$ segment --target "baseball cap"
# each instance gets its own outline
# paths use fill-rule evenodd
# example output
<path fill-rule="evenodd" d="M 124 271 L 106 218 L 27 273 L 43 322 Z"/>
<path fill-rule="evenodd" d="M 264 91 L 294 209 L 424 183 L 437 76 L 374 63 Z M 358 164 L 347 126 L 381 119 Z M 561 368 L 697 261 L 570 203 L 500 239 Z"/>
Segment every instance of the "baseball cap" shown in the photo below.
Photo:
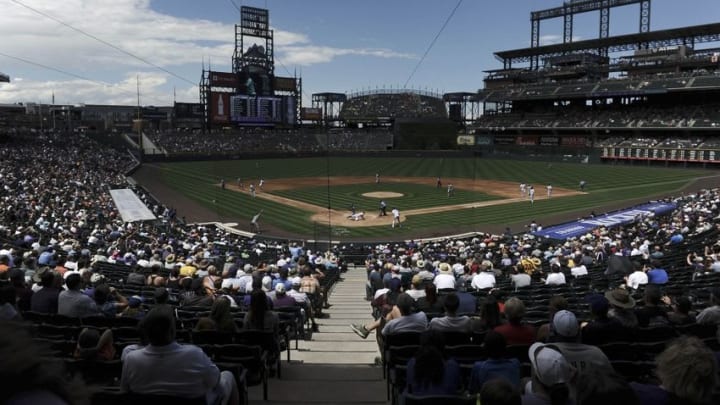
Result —
<path fill-rule="evenodd" d="M 532 366 L 533 371 L 540 382 L 544 385 L 550 387 L 554 385 L 570 382 L 575 372 L 575 368 L 566 360 L 557 347 L 550 344 L 536 343 L 529 348 L 529 356 Z"/>
<path fill-rule="evenodd" d="M 143 298 L 137 295 L 134 295 L 128 299 L 128 303 L 130 307 L 135 308 L 139 307 L 142 303 L 143 302 Z"/>
<path fill-rule="evenodd" d="M 586 300 L 589 304 L 592 312 L 601 312 L 607 310 L 609 307 L 609 302 L 605 296 L 600 294 L 591 294 L 586 297 Z"/>
<path fill-rule="evenodd" d="M 578 322 L 576 316 L 572 312 L 565 310 L 561 310 L 556 313 L 553 318 L 553 329 L 557 335 L 568 337 L 576 337 L 579 331 L 579 327 Z"/>

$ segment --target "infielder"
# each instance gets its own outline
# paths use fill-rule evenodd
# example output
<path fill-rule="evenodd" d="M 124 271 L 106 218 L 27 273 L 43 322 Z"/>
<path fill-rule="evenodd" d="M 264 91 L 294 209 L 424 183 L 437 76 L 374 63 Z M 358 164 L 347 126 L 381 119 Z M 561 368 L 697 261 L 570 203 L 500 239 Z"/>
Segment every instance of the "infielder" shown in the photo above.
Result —
<path fill-rule="evenodd" d="M 259 183 L 259 187 L 262 191 L 264 183 L 265 182 L 263 178 L 260 178 Z"/>
<path fill-rule="evenodd" d="M 454 195 L 454 186 L 452 184 L 448 184 L 447 190 L 447 194 L 448 198 L 453 197 Z"/>
<path fill-rule="evenodd" d="M 401 227 L 400 218 L 400 213 L 398 209 L 397 208 L 393 208 L 391 212 L 392 212 L 393 217 L 392 228 L 395 228 L 396 224 L 398 228 Z"/>
<path fill-rule="evenodd" d="M 258 233 L 261 233 L 260 228 L 259 221 L 258 223 L 259 218 L 263 212 L 263 210 L 262 209 L 259 213 L 254 216 L 253 217 L 251 221 L 251 225 L 254 231 Z"/>
<path fill-rule="evenodd" d="M 547 188 L 547 196 L 549 199 L 552 195 L 552 191 L 553 189 L 552 185 L 547 185 L 546 190 Z"/>
<path fill-rule="evenodd" d="M 380 182 L 380 177 L 379 173 L 376 173 L 375 178 L 375 184 L 379 184 Z"/>
<path fill-rule="evenodd" d="M 254 198 L 256 197 L 256 192 L 254 184 L 250 184 L 249 188 L 251 196 Z"/>
<path fill-rule="evenodd" d="M 530 186 L 528 190 L 528 197 L 532 205 L 533 203 L 534 205 L 534 200 L 535 190 L 533 186 Z"/>
<path fill-rule="evenodd" d="M 520 191 L 521 197 L 525 197 L 526 191 L 526 185 L 525 183 L 521 183 L 520 186 Z"/>

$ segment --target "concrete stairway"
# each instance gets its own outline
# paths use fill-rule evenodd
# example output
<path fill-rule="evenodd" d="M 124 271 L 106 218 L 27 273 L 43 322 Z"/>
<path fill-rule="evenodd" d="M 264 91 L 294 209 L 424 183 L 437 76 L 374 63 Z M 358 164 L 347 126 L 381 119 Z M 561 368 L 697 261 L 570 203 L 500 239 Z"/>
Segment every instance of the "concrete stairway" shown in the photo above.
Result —
<path fill-rule="evenodd" d="M 329 298 L 331 307 L 324 310 L 324 317 L 318 320 L 319 332 L 314 332 L 308 340 L 300 341 L 298 351 L 292 341 L 291 363 L 283 363 L 283 379 L 272 378 L 269 382 L 269 401 L 263 401 L 261 386 L 249 387 L 250 404 L 285 404 L 289 403 L 316 404 L 386 404 L 385 383 L 382 377 L 382 368 L 373 364 L 379 353 L 374 333 L 366 339 L 361 338 L 348 327 L 352 323 L 363 323 L 371 320 L 369 302 L 365 300 L 365 290 L 366 272 L 364 268 L 356 268 L 350 267 L 335 286 Z"/>

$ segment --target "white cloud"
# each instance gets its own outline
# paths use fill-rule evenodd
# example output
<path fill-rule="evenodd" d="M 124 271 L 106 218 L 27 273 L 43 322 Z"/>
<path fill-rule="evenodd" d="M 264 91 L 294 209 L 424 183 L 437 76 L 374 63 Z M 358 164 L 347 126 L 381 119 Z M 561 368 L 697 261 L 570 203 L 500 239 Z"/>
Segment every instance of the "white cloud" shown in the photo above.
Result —
<path fill-rule="evenodd" d="M 392 58 L 415 59 L 415 55 L 407 53 L 402 53 L 386 49 L 361 48 L 359 49 L 348 49 L 309 45 L 307 46 L 287 46 L 282 49 L 283 55 L 282 60 L 287 64 L 308 65 L 331 62 L 335 57 L 352 55 L 357 56 L 370 56 L 384 58 Z"/>
<path fill-rule="evenodd" d="M 202 61 L 212 60 L 213 69 L 229 70 L 233 51 L 234 24 L 215 21 L 175 17 L 152 10 L 149 0 L 17 0 L 178 75 L 184 79 L 179 79 L 80 33 L 64 25 L 21 6 L 14 1 L 5 2 L 0 13 L 0 36 L 3 40 L 2 53 L 21 58 L 108 84 L 104 85 L 63 76 L 0 55 L 0 67 L 11 76 L 12 84 L 0 84 L 0 103 L 23 101 L 38 101 L 49 102 L 53 89 L 56 95 L 56 102 L 116 104 L 135 104 L 135 76 L 140 70 L 141 92 L 146 94 L 150 104 L 171 104 L 173 86 L 177 88 L 177 101 L 198 102 L 197 83 L 200 77 Z M 328 63 L 341 56 L 358 55 L 382 58 L 415 58 L 415 56 L 387 49 L 353 48 L 335 48 L 314 44 L 306 34 L 287 31 L 274 26 L 275 51 L 285 66 Z"/>

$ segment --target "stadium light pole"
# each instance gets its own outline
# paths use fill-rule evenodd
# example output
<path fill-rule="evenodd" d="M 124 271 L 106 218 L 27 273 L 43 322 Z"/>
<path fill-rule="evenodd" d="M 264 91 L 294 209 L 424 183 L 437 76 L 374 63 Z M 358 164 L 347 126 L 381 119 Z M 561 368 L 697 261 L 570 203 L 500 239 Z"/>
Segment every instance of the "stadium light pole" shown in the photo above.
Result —
<path fill-rule="evenodd" d="M 331 244 L 332 237 L 331 216 L 331 202 L 330 189 L 329 154 L 330 150 L 329 135 L 329 131 L 327 127 L 324 128 L 326 135 L 326 167 L 327 189 L 327 196 L 328 218 L 328 251 Z"/>

